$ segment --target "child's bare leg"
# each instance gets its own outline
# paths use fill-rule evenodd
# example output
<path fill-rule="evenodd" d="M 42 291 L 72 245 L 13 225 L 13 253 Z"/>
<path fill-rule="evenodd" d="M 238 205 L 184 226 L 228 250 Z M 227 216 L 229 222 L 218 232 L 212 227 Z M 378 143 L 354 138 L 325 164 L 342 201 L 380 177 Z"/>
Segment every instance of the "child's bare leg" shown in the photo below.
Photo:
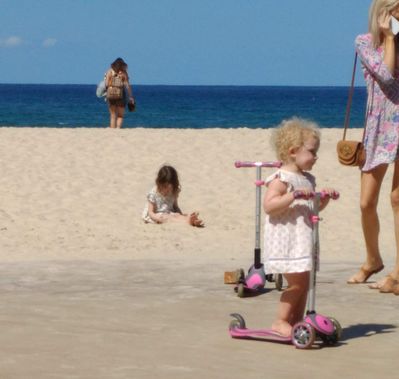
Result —
<path fill-rule="evenodd" d="M 304 282 L 302 286 L 303 290 L 303 292 L 300 298 L 298 298 L 297 306 L 295 308 L 292 314 L 292 319 L 289 321 L 292 326 L 303 319 L 307 301 L 309 285 L 309 278 L 310 274 L 311 273 L 307 272 L 302 273 L 304 277 L 304 279 L 303 277 Z"/>
<path fill-rule="evenodd" d="M 160 224 L 170 222 L 187 222 L 187 216 L 182 215 L 178 213 L 159 213 L 158 215 L 157 213 L 157 218 L 155 221 Z"/>
<path fill-rule="evenodd" d="M 169 221 L 182 222 L 187 223 L 193 226 L 200 227 L 204 226 L 204 224 L 202 220 L 198 218 L 198 213 L 194 212 L 189 215 L 185 214 L 175 213 L 170 213 L 166 215 L 165 216 L 165 221 Z"/>
<path fill-rule="evenodd" d="M 178 213 L 168 213 L 165 218 L 167 218 L 167 221 L 180 222 L 188 222 L 188 217 L 189 216 Z"/>
<path fill-rule="evenodd" d="M 284 336 L 290 336 L 293 324 L 299 319 L 301 319 L 303 315 L 306 302 L 306 297 L 308 286 L 309 275 L 308 271 L 303 273 L 296 273 L 284 274 L 285 279 L 287 280 L 288 286 L 281 296 L 277 314 L 277 318 L 272 325 L 272 329 Z"/>

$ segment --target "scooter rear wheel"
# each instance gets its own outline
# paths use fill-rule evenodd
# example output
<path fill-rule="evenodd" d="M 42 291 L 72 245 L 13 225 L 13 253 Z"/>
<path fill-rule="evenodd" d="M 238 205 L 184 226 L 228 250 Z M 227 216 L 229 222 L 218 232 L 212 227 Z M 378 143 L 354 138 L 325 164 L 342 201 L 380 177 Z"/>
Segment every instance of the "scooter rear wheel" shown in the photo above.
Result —
<path fill-rule="evenodd" d="M 238 269 L 236 273 L 237 277 L 237 283 L 245 280 L 245 273 L 244 269 L 240 268 L 241 269 Z"/>
<path fill-rule="evenodd" d="M 240 326 L 240 324 L 238 320 L 231 320 L 229 324 L 229 330 L 241 329 Z"/>
<path fill-rule="evenodd" d="M 275 286 L 278 291 L 281 291 L 283 286 L 283 275 L 281 274 L 276 274 L 275 282 Z"/>
<path fill-rule="evenodd" d="M 246 328 L 246 324 L 244 319 L 241 315 L 237 313 L 230 314 L 230 316 L 234 318 L 230 323 L 229 325 L 229 329 L 235 329 L 239 328 L 240 329 L 244 329 Z"/>
<path fill-rule="evenodd" d="M 309 324 L 305 322 L 299 322 L 293 326 L 291 337 L 292 341 L 296 348 L 302 349 L 306 349 L 310 348 L 313 344 L 315 340 L 316 334 L 314 328 Z"/>
<path fill-rule="evenodd" d="M 237 287 L 237 296 L 241 298 L 243 298 L 245 295 L 245 287 L 243 283 L 239 283 Z"/>

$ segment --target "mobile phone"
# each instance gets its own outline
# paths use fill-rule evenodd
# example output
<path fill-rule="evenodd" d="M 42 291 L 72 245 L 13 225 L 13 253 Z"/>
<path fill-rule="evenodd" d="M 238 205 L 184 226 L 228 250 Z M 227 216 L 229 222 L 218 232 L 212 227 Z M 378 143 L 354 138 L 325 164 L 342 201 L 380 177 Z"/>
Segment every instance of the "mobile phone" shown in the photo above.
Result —
<path fill-rule="evenodd" d="M 399 22 L 395 17 L 391 16 L 390 18 L 390 22 L 391 28 L 393 34 L 396 35 L 399 33 Z"/>

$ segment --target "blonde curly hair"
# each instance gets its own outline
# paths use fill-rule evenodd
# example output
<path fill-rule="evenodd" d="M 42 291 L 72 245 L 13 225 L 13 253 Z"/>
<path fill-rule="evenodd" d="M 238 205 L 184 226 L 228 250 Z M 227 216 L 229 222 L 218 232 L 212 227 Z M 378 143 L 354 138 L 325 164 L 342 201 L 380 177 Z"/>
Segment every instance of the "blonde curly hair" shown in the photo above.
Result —
<path fill-rule="evenodd" d="M 320 141 L 320 132 L 317 124 L 297 117 L 294 117 L 288 120 L 284 120 L 273 132 L 271 142 L 276 151 L 277 159 L 285 163 L 289 163 L 291 159 L 290 156 L 290 149 L 301 147 L 309 137 L 313 137 Z"/>

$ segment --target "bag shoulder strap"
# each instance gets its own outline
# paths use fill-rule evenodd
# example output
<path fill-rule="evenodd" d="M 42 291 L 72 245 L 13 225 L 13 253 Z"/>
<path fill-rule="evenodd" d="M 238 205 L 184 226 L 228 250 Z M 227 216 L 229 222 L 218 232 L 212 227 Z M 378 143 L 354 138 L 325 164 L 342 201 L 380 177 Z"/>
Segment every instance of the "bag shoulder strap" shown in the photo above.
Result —
<path fill-rule="evenodd" d="M 357 58 L 358 56 L 356 51 L 355 55 L 353 67 L 351 83 L 349 90 L 348 99 L 347 103 L 346 110 L 344 125 L 343 140 L 347 139 L 346 138 L 346 135 L 347 129 L 349 126 L 350 117 L 350 113 L 354 89 L 354 83 L 356 71 L 357 62 Z"/>
<path fill-rule="evenodd" d="M 350 118 L 350 113 L 352 102 L 353 95 L 354 91 L 354 83 L 355 79 L 358 54 L 356 51 L 354 61 L 352 74 L 351 85 L 349 89 L 349 92 L 347 104 L 345 118 L 344 124 L 343 139 L 344 141 L 346 138 L 346 133 L 349 126 Z M 364 140 L 365 130 L 365 126 L 367 121 L 368 109 L 368 105 L 367 103 L 365 121 L 364 123 L 362 141 Z"/>

